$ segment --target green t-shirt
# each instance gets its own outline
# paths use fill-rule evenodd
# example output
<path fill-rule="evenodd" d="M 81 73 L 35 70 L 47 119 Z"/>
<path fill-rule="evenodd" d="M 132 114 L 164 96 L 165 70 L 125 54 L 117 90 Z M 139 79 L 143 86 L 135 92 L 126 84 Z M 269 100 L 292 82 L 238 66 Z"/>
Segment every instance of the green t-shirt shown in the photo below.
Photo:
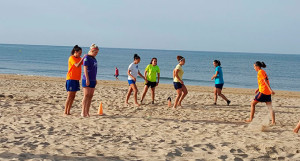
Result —
<path fill-rule="evenodd" d="M 151 64 L 149 64 L 145 69 L 146 72 L 147 70 L 147 80 L 151 82 L 156 82 L 156 77 L 157 73 L 160 73 L 160 70 L 158 66 L 156 66 L 158 65 L 154 66 Z"/>

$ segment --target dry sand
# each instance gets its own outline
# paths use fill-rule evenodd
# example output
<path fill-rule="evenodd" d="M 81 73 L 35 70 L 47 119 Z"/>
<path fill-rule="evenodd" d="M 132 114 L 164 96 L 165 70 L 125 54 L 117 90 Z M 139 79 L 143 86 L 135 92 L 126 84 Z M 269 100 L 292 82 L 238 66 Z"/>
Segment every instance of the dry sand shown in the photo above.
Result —
<path fill-rule="evenodd" d="M 71 110 L 72 115 L 63 117 L 63 109 L 67 94 L 65 90 L 65 82 L 64 78 L 11 75 L 0 74 L 0 160 L 198 160 L 273 160 L 300 160 L 300 136 L 292 131 L 300 119 L 299 115 L 300 109 L 300 92 L 276 91 L 276 95 L 272 97 L 276 115 L 277 124 L 273 126 L 266 126 L 262 132 L 259 117 L 264 118 L 265 104 L 258 104 L 256 113 L 255 124 L 247 124 L 242 121 L 249 117 L 251 101 L 254 97 L 254 89 L 244 89 L 224 88 L 223 92 L 232 102 L 231 106 L 226 106 L 225 101 L 219 99 L 217 107 L 213 105 L 213 87 L 187 86 L 189 93 L 183 103 L 184 107 L 176 110 L 167 107 L 167 97 L 171 96 L 173 102 L 176 93 L 172 86 L 160 84 L 156 90 L 156 103 L 152 106 L 149 91 L 146 96 L 145 103 L 140 108 L 132 107 L 124 107 L 124 101 L 128 86 L 126 82 L 108 81 L 99 81 L 97 86 L 92 104 L 90 118 L 80 118 L 82 91 L 77 92 L 76 98 Z M 97 116 L 100 100 L 103 104 L 105 116 Z M 138 85 L 140 98 L 143 86 L 140 82 Z M 133 103 L 132 95 L 129 102 Z"/>

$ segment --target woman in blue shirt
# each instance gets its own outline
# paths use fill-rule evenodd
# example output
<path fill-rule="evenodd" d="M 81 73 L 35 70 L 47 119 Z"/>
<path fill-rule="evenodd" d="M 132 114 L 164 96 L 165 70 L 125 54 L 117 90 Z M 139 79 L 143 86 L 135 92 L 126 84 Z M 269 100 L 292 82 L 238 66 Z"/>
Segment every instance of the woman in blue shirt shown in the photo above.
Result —
<path fill-rule="evenodd" d="M 222 68 L 219 66 L 221 66 L 221 62 L 219 60 L 215 60 L 214 59 L 213 64 L 215 67 L 215 73 L 212 77 L 211 80 L 215 79 L 215 85 L 214 96 L 215 94 L 214 101 L 215 101 L 214 104 L 215 106 L 217 103 L 217 97 L 220 96 L 227 102 L 227 105 L 229 105 L 231 101 L 226 98 L 221 92 L 222 92 L 222 89 L 224 84 Z"/>

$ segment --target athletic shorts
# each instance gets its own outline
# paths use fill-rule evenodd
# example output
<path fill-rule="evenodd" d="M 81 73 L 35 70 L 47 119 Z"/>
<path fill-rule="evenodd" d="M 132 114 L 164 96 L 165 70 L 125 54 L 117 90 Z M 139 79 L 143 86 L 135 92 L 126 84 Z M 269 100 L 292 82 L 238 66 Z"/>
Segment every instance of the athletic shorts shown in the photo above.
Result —
<path fill-rule="evenodd" d="M 113 76 L 118 77 L 120 75 L 115 75 Z"/>
<path fill-rule="evenodd" d="M 253 100 L 260 102 L 272 102 L 271 97 L 271 95 L 266 95 L 262 93 L 259 92 L 255 97 L 255 99 Z"/>
<path fill-rule="evenodd" d="M 66 89 L 69 93 L 69 91 L 75 92 L 80 90 L 80 85 L 79 80 L 66 80 Z"/>
<path fill-rule="evenodd" d="M 82 87 L 86 87 L 95 88 L 96 84 L 96 81 L 90 81 L 90 85 L 88 87 L 86 84 L 86 80 L 82 80 Z"/>
<path fill-rule="evenodd" d="M 131 84 L 133 84 L 137 83 L 133 80 L 128 80 L 129 87 Z"/>
<path fill-rule="evenodd" d="M 179 82 L 173 82 L 175 90 L 176 89 L 177 91 L 177 89 L 181 89 L 182 88 L 182 84 Z"/>
<path fill-rule="evenodd" d="M 215 87 L 221 89 L 222 89 L 224 84 L 215 84 Z"/>
<path fill-rule="evenodd" d="M 149 88 L 151 85 L 151 88 L 155 88 L 156 86 L 156 82 L 152 82 L 148 81 L 149 82 L 144 84 Z"/>

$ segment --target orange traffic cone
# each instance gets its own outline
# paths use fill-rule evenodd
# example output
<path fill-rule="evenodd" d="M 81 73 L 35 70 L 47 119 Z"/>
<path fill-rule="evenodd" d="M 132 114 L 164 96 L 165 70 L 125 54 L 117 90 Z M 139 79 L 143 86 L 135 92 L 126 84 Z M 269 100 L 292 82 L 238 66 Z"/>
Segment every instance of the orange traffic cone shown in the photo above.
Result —
<path fill-rule="evenodd" d="M 103 111 L 102 102 L 100 102 L 100 104 L 98 112 L 99 115 L 103 115 Z"/>

